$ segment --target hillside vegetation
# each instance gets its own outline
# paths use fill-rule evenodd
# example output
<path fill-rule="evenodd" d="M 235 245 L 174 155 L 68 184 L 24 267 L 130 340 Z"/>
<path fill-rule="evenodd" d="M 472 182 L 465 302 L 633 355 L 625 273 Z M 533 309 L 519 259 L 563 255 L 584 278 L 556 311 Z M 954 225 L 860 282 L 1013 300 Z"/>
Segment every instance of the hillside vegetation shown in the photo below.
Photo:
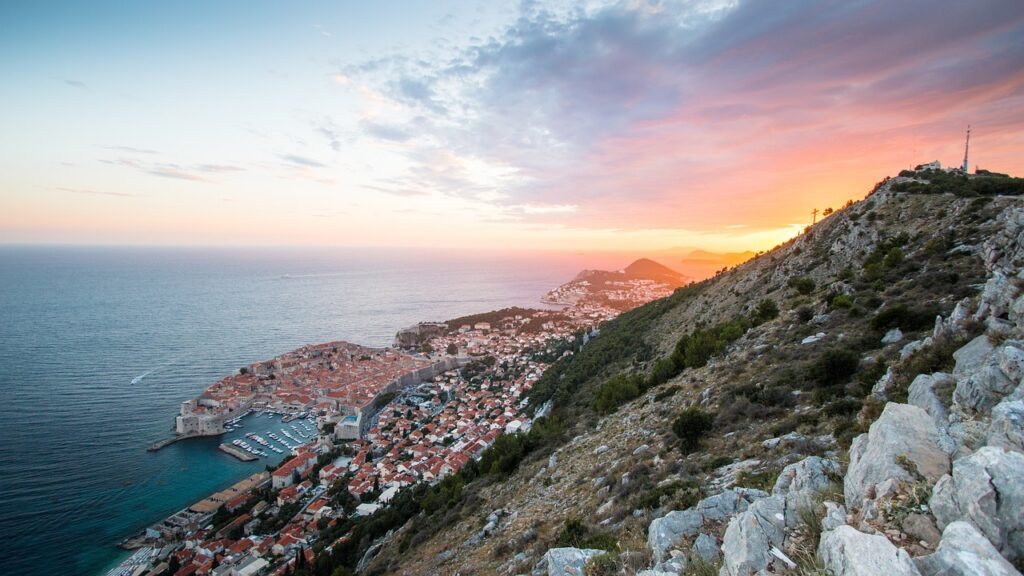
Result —
<path fill-rule="evenodd" d="M 826 463 L 816 504 L 786 512 L 785 540 L 776 545 L 797 572 L 812 574 L 830 560 L 818 552 L 824 501 L 843 502 L 843 468 L 853 439 L 869 430 L 887 405 L 903 406 L 918 375 L 953 371 L 955 352 L 984 332 L 1017 334 L 1007 316 L 985 322 L 983 287 L 992 283 L 994 260 L 1020 241 L 1022 203 L 1015 196 L 942 193 L 940 178 L 926 190 L 907 185 L 926 182 L 927 173 L 887 179 L 865 199 L 837 211 L 795 239 L 705 281 L 680 288 L 672 296 L 632 310 L 603 325 L 599 335 L 548 370 L 531 392 L 531 404 L 551 408 L 529 434 L 502 437 L 477 464 L 433 487 L 412 491 L 377 529 L 368 530 L 350 553 L 362 554 L 380 537 L 360 568 L 371 574 L 484 574 L 555 573 L 556 550 L 577 550 L 589 574 L 633 574 L 656 565 L 669 573 L 716 573 L 724 558 L 727 574 L 744 572 L 730 564 L 728 525 L 735 515 L 776 488 L 780 473 L 810 456 Z M 719 518 L 704 512 L 700 539 L 663 531 L 669 520 L 726 493 L 741 496 L 742 506 Z M 872 515 L 846 497 L 849 512 L 866 523 L 859 531 L 895 529 L 894 541 L 907 537 L 906 511 Z M 951 413 L 956 408 L 950 387 L 936 386 L 936 395 Z M 935 550 L 935 541 L 907 550 L 916 557 Z M 662 540 L 683 550 L 682 555 L 665 556 Z M 935 317 L 956 319 L 954 328 L 941 329 Z M 709 550 L 700 562 L 692 560 L 698 548 Z M 918 513 L 933 529 L 937 518 Z"/>

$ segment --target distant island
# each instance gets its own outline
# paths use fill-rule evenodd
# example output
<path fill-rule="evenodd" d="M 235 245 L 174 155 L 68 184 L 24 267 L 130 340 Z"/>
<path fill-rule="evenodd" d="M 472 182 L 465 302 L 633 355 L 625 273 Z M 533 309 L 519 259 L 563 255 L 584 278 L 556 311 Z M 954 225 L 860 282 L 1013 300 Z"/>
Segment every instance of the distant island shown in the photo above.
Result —
<path fill-rule="evenodd" d="M 583 270 L 572 280 L 545 294 L 541 301 L 550 304 L 562 304 L 570 306 L 576 306 L 584 303 L 591 307 L 605 308 L 619 312 L 626 311 L 650 301 L 670 295 L 676 289 L 690 283 L 693 279 L 648 258 L 640 258 L 623 269 L 614 271 L 596 270 Z"/>

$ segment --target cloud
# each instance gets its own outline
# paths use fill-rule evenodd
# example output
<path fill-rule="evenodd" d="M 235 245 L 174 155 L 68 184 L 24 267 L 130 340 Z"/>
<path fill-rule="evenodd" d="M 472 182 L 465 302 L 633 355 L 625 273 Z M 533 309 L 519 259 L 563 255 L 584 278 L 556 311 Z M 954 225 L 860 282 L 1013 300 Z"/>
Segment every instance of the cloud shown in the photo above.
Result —
<path fill-rule="evenodd" d="M 147 172 L 150 174 L 166 178 L 177 179 L 198 182 L 210 182 L 207 179 L 179 168 L 172 166 L 165 166 L 152 169 Z"/>
<path fill-rule="evenodd" d="M 195 166 L 195 169 L 202 172 L 215 173 L 227 173 L 244 171 L 244 168 L 232 165 L 222 164 L 200 164 Z"/>
<path fill-rule="evenodd" d="M 138 154 L 156 155 L 158 152 L 152 149 L 140 148 L 129 146 L 102 146 L 103 149 L 111 150 L 129 153 Z"/>
<path fill-rule="evenodd" d="M 364 188 L 391 195 L 403 197 L 426 196 L 428 192 L 408 187 L 396 186 L 398 187 L 371 185 L 363 185 Z"/>
<path fill-rule="evenodd" d="M 412 131 L 400 125 L 386 124 L 364 119 L 360 123 L 360 128 L 362 132 L 368 135 L 379 139 L 397 142 L 403 142 L 408 140 L 413 137 Z"/>
<path fill-rule="evenodd" d="M 291 164 L 304 167 L 319 168 L 327 167 L 326 165 L 310 158 L 294 154 L 285 154 L 280 156 L 280 158 Z"/>
<path fill-rule="evenodd" d="M 1024 121 L 1024 3 L 1014 0 L 886 2 L 882 0 L 757 2 L 711 1 L 693 3 L 627 2 L 555 12 L 533 3 L 522 4 L 517 18 L 500 33 L 468 45 L 430 63 L 416 54 L 397 54 L 340 67 L 347 82 L 365 83 L 405 109 L 385 124 L 376 120 L 360 123 L 362 134 L 406 144 L 400 151 L 411 166 L 406 177 L 433 192 L 479 199 L 512 211 L 524 206 L 574 206 L 574 211 L 530 213 L 531 217 L 554 216 L 577 224 L 622 229 L 689 227 L 716 230 L 740 220 L 758 228 L 793 221 L 817 203 L 842 202 L 903 163 L 907 152 L 927 142 L 931 155 L 959 145 L 960 132 L 968 121 L 993 138 L 1008 138 Z M 462 157 L 499 170 L 507 176 L 480 179 L 458 161 Z M 812 197 L 810 189 L 824 178 L 833 180 L 826 199 Z M 1013 138 L 997 153 L 1010 160 Z"/>
<path fill-rule="evenodd" d="M 83 82 L 78 80 L 65 78 L 63 81 L 68 86 L 79 89 L 88 89 L 88 86 Z"/>
<path fill-rule="evenodd" d="M 86 189 L 69 188 L 63 187 L 58 187 L 57 190 L 77 194 L 94 195 L 116 197 L 131 197 L 136 196 L 133 194 L 120 192 L 106 191 L 101 191 Z"/>

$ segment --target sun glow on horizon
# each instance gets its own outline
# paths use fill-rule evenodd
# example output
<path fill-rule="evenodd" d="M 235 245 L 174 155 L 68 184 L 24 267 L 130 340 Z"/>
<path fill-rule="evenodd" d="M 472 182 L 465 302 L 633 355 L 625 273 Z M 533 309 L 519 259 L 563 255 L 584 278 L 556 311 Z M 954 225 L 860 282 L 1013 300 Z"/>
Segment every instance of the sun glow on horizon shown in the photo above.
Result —
<path fill-rule="evenodd" d="M 1024 171 L 1024 71 L 1019 67 L 1024 5 L 985 0 L 983 8 L 952 2 L 924 13 L 911 5 L 871 2 L 857 8 L 820 6 L 812 27 L 798 4 L 665 2 L 652 11 L 632 2 L 529 3 L 516 7 L 448 1 L 407 7 L 401 21 L 386 7 L 344 3 L 302 14 L 271 2 L 255 2 L 242 14 L 228 6 L 143 6 L 130 16 L 113 2 L 89 2 L 88 9 L 54 13 L 30 5 L 0 9 L 13 32 L 0 40 L 8 83 L 0 94 L 0 243 L 187 245 L 427 246 L 439 249 L 656 251 L 679 245 L 725 252 L 764 251 L 796 235 L 812 218 L 811 212 L 861 199 L 881 178 L 930 159 L 958 164 L 965 125 L 973 124 L 972 150 L 981 167 L 1014 174 Z M 889 30 L 890 22 L 913 22 L 915 35 Z M 833 41 L 822 44 L 820 30 L 829 30 Z"/>

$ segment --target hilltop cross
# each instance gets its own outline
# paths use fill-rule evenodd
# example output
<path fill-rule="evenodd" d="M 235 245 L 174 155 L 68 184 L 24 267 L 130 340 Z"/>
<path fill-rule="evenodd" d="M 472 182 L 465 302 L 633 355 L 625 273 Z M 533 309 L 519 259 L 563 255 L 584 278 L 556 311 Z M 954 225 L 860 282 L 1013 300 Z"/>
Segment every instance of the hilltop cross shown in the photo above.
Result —
<path fill-rule="evenodd" d="M 816 224 L 816 218 L 819 212 L 817 208 L 815 208 L 812 212 L 813 220 L 811 225 Z"/>

